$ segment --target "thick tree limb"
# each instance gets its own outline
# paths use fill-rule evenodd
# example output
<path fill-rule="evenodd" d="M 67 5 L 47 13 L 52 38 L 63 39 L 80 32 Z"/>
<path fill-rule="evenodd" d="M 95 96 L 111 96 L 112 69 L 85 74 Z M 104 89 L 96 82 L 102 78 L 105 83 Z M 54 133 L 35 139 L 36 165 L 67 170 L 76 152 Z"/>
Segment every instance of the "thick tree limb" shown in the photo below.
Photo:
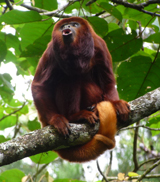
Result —
<path fill-rule="evenodd" d="M 53 11 L 49 11 L 35 7 L 28 5 L 24 3 L 23 3 L 19 6 L 22 6 L 29 10 L 37 11 L 37 12 L 42 14 L 43 15 L 49 16 L 53 17 L 51 16 L 62 18 L 67 18 L 72 16 L 61 13 L 62 12 L 68 7 L 78 1 L 81 1 L 79 0 L 72 0 L 74 1 L 69 1 L 66 5 L 58 9 Z M 128 8 L 136 9 L 137 10 L 144 13 L 148 14 L 152 16 L 156 16 L 160 17 L 160 14 L 155 12 L 151 12 L 143 9 L 151 4 L 155 4 L 160 3 L 160 1 L 158 0 L 149 0 L 146 2 L 138 4 L 130 3 L 126 1 L 120 0 L 110 0 L 111 2 L 116 4 L 117 5 L 122 5 Z M 92 5 L 91 4 L 95 2 L 96 2 L 96 0 L 92 0 L 88 2 L 87 1 L 86 6 Z M 95 16 L 101 15 L 99 14 L 106 12 L 104 11 L 100 13 Z"/>
<path fill-rule="evenodd" d="M 54 149 L 54 150 L 62 148 L 67 148 L 67 147 L 86 143 L 91 140 L 91 138 L 95 135 L 98 130 L 99 126 L 98 122 L 95 126 L 91 126 L 88 124 L 70 124 L 71 133 L 68 138 L 67 136 L 66 138 L 58 133 L 52 126 L 48 126 L 25 135 L 6 142 L 1 144 L 0 145 L 0 166 L 6 165 L 26 157 L 34 155 L 40 153 L 49 151 Z"/>
<path fill-rule="evenodd" d="M 91 140 L 91 139 L 96 133 L 98 131 L 99 123 L 98 123 L 94 126 L 90 126 L 87 124 L 71 124 L 71 133 L 69 137 L 65 138 L 57 133 L 57 132 L 53 127 L 49 126 L 46 127 L 35 131 L 25 135 L 12 140 L 8 141 L 4 143 L 0 144 L 0 166 L 6 165 L 26 157 L 37 154 L 42 152 L 46 152 L 50 150 L 54 150 L 62 148 L 67 148 L 67 147 L 76 145 L 83 144 Z M 160 110 L 160 88 L 146 94 L 145 95 L 130 102 L 129 103 L 131 107 L 131 111 L 130 116 L 128 121 L 124 123 L 119 123 L 118 127 L 119 129 L 132 124 L 138 121 L 143 118 L 148 116 L 157 111 Z"/>

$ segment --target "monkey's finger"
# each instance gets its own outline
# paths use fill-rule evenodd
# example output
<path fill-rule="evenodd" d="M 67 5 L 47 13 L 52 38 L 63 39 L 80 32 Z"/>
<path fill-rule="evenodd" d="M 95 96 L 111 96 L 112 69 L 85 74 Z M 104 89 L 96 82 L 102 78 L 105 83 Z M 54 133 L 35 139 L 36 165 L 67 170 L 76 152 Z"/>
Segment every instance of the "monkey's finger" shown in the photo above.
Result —
<path fill-rule="evenodd" d="M 98 116 L 94 113 L 93 112 L 93 117 L 96 123 L 97 121 L 98 123 L 99 119 Z"/>
<path fill-rule="evenodd" d="M 90 111 L 94 112 L 94 110 L 96 106 L 97 105 L 95 105 L 87 107 L 87 110 Z"/>
<path fill-rule="evenodd" d="M 94 125 L 95 123 L 95 121 L 93 117 L 91 117 L 87 120 L 89 120 L 89 123 Z"/>

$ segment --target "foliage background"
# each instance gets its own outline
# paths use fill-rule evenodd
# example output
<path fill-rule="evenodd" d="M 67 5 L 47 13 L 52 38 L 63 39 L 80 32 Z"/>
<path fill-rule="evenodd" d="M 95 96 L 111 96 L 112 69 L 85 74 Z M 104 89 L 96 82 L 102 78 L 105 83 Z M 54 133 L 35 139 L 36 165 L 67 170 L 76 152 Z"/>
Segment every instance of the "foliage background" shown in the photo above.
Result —
<path fill-rule="evenodd" d="M 103 38 L 106 42 L 113 59 L 113 66 L 120 98 L 130 101 L 150 91 L 160 87 L 160 56 L 159 52 L 160 42 L 160 4 L 155 1 L 149 4 L 148 1 L 129 0 L 119 5 L 117 1 L 102 0 L 92 1 L 85 0 L 79 1 L 72 1 L 42 0 L 23 1 L 15 0 L 14 2 L 6 0 L 0 0 L 0 67 L 0 142 L 4 142 L 18 136 L 40 128 L 35 109 L 30 94 L 30 86 L 38 61 L 51 38 L 51 33 L 55 24 L 59 19 L 72 16 L 81 16 L 87 19 L 93 27 L 96 33 Z M 83 166 L 79 164 L 71 164 L 57 158 L 56 153 L 50 152 L 46 154 L 41 154 L 31 157 L 30 161 L 26 160 L 20 161 L 1 168 L 0 181 L 19 181 L 25 176 L 24 180 L 28 179 L 35 181 L 52 181 L 53 177 L 57 181 L 72 179 L 83 180 L 87 179 L 86 170 L 92 172 L 88 180 L 93 181 L 103 178 L 96 170 L 96 176 L 92 168 L 93 163 L 88 163 Z M 156 161 L 160 159 L 160 152 L 159 131 L 149 130 L 140 127 L 139 131 L 132 129 L 119 133 L 118 142 L 113 154 L 114 158 L 111 171 L 108 176 L 117 176 L 118 172 L 127 173 L 133 170 L 139 174 L 141 174 Z M 151 128 L 160 128 L 160 115 L 158 111 L 157 113 L 141 122 Z M 101 162 L 104 172 L 109 164 L 110 155 L 108 151 L 100 161 L 105 161 L 105 166 Z M 137 152 L 136 158 L 139 164 L 151 158 L 156 160 L 142 166 L 142 168 L 137 168 L 134 156 Z M 160 173 L 160 168 L 158 167 L 152 171 L 153 174 Z M 126 6 L 126 3 L 131 3 L 131 5 L 136 5 L 135 8 Z M 147 5 L 140 8 L 137 6 L 147 2 Z M 152 180 L 157 181 L 156 177 Z M 137 145 L 133 144 L 137 141 Z"/>

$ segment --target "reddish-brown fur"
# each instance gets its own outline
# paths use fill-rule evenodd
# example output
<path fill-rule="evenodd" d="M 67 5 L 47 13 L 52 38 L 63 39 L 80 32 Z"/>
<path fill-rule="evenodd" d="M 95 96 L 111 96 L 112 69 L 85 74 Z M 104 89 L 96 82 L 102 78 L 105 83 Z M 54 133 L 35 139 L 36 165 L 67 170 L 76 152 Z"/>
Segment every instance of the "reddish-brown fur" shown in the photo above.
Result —
<path fill-rule="evenodd" d="M 117 113 L 118 113 L 120 120 L 126 120 L 129 112 L 128 104 L 124 101 L 119 99 L 118 93 L 115 87 L 115 81 L 112 68 L 112 59 L 104 40 L 97 35 L 87 21 L 78 17 L 71 17 L 73 18 L 63 19 L 57 23 L 54 28 L 51 41 L 41 58 L 38 65 L 32 85 L 32 91 L 34 102 L 38 112 L 40 121 L 42 122 L 42 126 L 51 125 L 58 129 L 59 132 L 65 135 L 69 135 L 69 122 L 75 122 L 81 119 L 85 119 L 93 125 L 98 118 L 99 115 L 100 120 L 100 128 L 98 132 L 91 141 L 84 145 L 80 146 L 72 147 L 68 149 L 63 149 L 56 151 L 63 159 L 75 162 L 85 162 L 94 159 L 108 149 L 112 149 L 115 145 L 115 141 L 114 137 L 117 130 Z M 68 26 L 71 31 L 71 35 L 64 36 L 63 33 L 69 31 L 63 27 Z M 94 105 L 95 107 L 94 111 L 87 110 L 87 108 Z M 73 22 L 77 22 L 79 26 L 74 26 Z"/>

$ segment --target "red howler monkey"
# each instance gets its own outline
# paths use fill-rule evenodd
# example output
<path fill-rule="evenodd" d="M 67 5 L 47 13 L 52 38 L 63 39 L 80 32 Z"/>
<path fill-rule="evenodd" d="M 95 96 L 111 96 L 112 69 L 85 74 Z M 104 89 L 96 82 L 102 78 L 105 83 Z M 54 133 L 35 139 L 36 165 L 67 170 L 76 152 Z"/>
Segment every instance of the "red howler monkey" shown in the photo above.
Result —
<path fill-rule="evenodd" d="M 32 92 L 35 105 L 41 122 L 43 127 L 47 125 L 53 125 L 62 135 L 69 135 L 69 122 L 75 122 L 82 119 L 86 119 L 89 123 L 93 124 L 97 121 L 99 116 L 100 122 L 100 127 L 98 132 L 91 141 L 83 145 L 73 147 L 66 149 L 62 149 L 55 151 L 63 158 L 72 162 L 85 162 L 96 158 L 106 150 L 111 149 L 115 146 L 115 140 L 114 138 L 117 131 L 117 115 L 119 120 L 127 120 L 129 109 L 127 102 L 120 100 L 115 85 L 115 81 L 112 68 L 112 60 L 108 49 L 103 39 L 98 36 L 87 21 L 78 17 L 71 17 L 59 21 L 54 27 L 52 38 L 40 60 L 38 65 L 32 85 Z M 92 111 L 86 109 L 91 106 L 95 106 Z"/>

